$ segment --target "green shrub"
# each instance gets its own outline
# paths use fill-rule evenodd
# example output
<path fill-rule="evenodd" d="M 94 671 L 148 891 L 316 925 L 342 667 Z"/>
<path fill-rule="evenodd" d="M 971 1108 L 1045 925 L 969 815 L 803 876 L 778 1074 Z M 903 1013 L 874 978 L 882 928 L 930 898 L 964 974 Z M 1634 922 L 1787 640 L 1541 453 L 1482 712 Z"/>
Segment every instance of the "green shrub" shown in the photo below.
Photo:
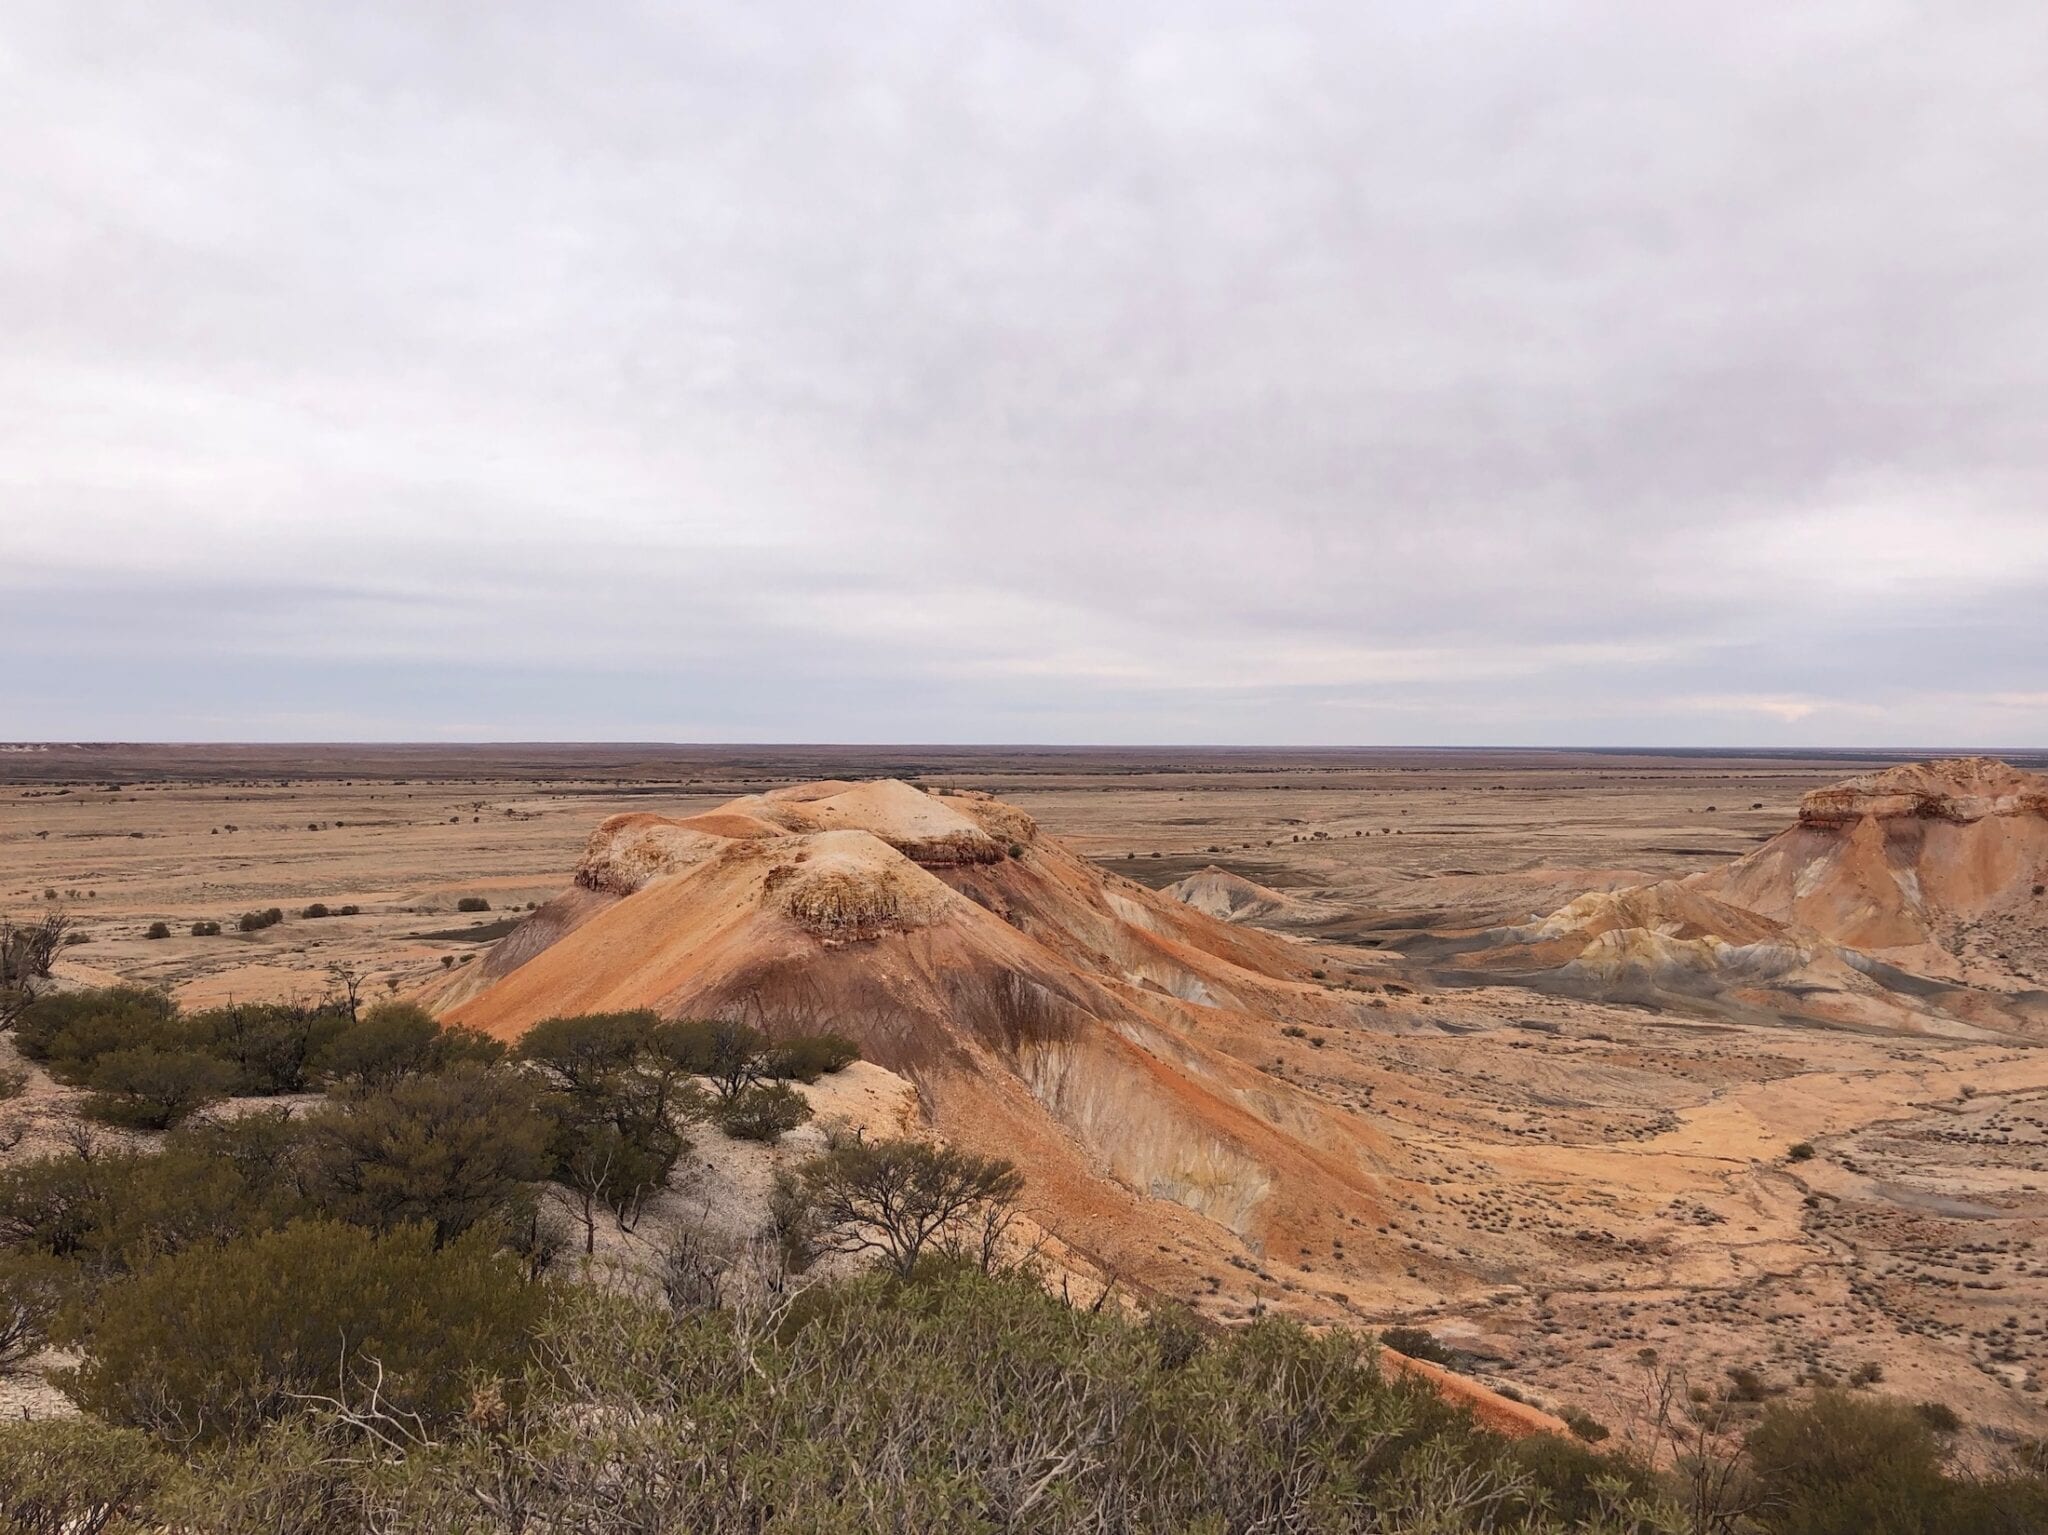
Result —
<path fill-rule="evenodd" d="M 711 1079 L 721 1098 L 730 1099 L 766 1073 L 769 1042 L 761 1032 L 746 1024 L 725 1020 L 683 1020 L 660 1025 L 650 1040 L 652 1048 L 679 1070 Z"/>
<path fill-rule="evenodd" d="M 0 1167 L 0 1241 L 14 1249 L 70 1259 L 84 1251 L 100 1217 L 102 1200 L 110 1178 L 119 1179 L 124 1158 L 98 1158 L 91 1162 L 75 1157 L 33 1159 Z"/>
<path fill-rule="evenodd" d="M 81 1113 L 100 1121 L 134 1129 L 161 1130 L 180 1123 L 196 1111 L 228 1095 L 237 1080 L 233 1067 L 211 1056 L 191 1051 L 170 1051 L 145 1047 L 111 1052 L 99 1058 L 89 1082 L 95 1092 L 81 1104 Z"/>
<path fill-rule="evenodd" d="M 446 1244 L 484 1222 L 500 1232 L 515 1224 L 523 1206 L 524 1187 L 548 1173 L 549 1123 L 538 1110 L 536 1089 L 525 1073 L 465 1061 L 438 1073 L 405 1076 L 365 1090 L 315 1113 L 307 1123 L 317 1153 L 316 1190 L 327 1210 L 346 1219 L 381 1228 L 418 1224 L 430 1229 L 437 1244 Z"/>
<path fill-rule="evenodd" d="M 100 1056 L 120 1049 L 173 1044 L 179 1011 L 166 993 L 138 986 L 117 986 L 40 996 L 23 1010 L 15 1025 L 15 1041 L 24 1056 L 47 1066 L 60 1080 L 80 1084 L 89 1078 Z"/>
<path fill-rule="evenodd" d="M 300 914 L 303 919 L 315 920 L 327 918 L 332 915 L 330 910 L 324 903 L 314 902 L 303 908 Z"/>
<path fill-rule="evenodd" d="M 279 924 L 284 920 L 281 908 L 272 907 L 264 910 L 244 913 L 238 920 L 238 930 L 244 933 L 257 932 Z"/>
<path fill-rule="evenodd" d="M 1916 1405 L 1914 1409 L 1926 1426 L 1938 1434 L 1953 1435 L 1961 1431 L 1963 1424 L 1959 1415 L 1944 1402 L 1926 1401 Z"/>
<path fill-rule="evenodd" d="M 813 1110 L 801 1093 L 783 1082 L 753 1084 L 732 1098 L 722 1102 L 714 1113 L 715 1122 L 729 1135 L 742 1140 L 775 1143 L 784 1134 L 813 1118 Z"/>
<path fill-rule="evenodd" d="M 69 1292 L 70 1267 L 62 1261 L 42 1253 L 0 1251 L 0 1370 L 11 1369 L 43 1349 L 52 1319 Z"/>
<path fill-rule="evenodd" d="M 467 896 L 459 899 L 456 904 L 456 911 L 463 913 L 479 913 L 491 911 L 491 904 L 487 899 L 479 896 Z"/>
<path fill-rule="evenodd" d="M 193 922 L 190 931 L 192 936 L 199 937 L 209 937 L 220 936 L 222 929 L 221 924 L 217 921 L 207 920 Z"/>
<path fill-rule="evenodd" d="M 29 1080 L 28 1072 L 10 1068 L 0 1068 L 0 1101 L 10 1101 L 21 1096 L 26 1090 Z"/>
<path fill-rule="evenodd" d="M 1389 1349 L 1405 1356 L 1444 1366 L 1451 1366 L 1455 1357 L 1452 1351 L 1424 1329 L 1406 1326 L 1398 1326 L 1381 1330 L 1380 1342 Z"/>
<path fill-rule="evenodd" d="M 660 1022 L 652 1011 L 640 1011 L 555 1017 L 539 1021 L 520 1038 L 515 1055 L 539 1068 L 557 1088 L 567 1093 L 605 1092 L 616 1077 L 634 1067 L 651 1040 Z"/>
<path fill-rule="evenodd" d="M 803 1166 L 797 1180 L 808 1220 L 821 1247 L 876 1255 L 901 1277 L 911 1277 L 925 1252 L 972 1245 L 979 1237 L 993 1234 L 1021 1191 L 1023 1178 L 1009 1162 L 915 1139 L 842 1142 Z"/>
<path fill-rule="evenodd" d="M 1788 1151 L 1788 1159 L 1793 1162 L 1802 1162 L 1812 1159 L 1816 1153 L 1814 1146 L 1810 1143 L 1802 1141 L 1791 1146 Z"/>
<path fill-rule="evenodd" d="M 1536 1434 L 1513 1442 L 1510 1457 L 1542 1493 L 1546 1510 L 1567 1529 L 1614 1528 L 1598 1522 L 1611 1517 L 1617 1497 L 1654 1507 L 1659 1499 L 1660 1483 L 1654 1470 L 1629 1454 L 1595 1451 L 1586 1443 L 1553 1434 Z"/>
<path fill-rule="evenodd" d="M 310 1210 L 298 1180 L 299 1128 L 287 1119 L 257 1113 L 216 1124 L 197 1122 L 175 1130 L 163 1153 L 132 1155 L 107 1168 L 80 1253 L 94 1281 L 115 1278 L 192 1247 L 210 1247 L 280 1227 Z"/>
<path fill-rule="evenodd" d="M 433 1428 L 460 1414 L 479 1382 L 517 1380 L 544 1297 L 521 1279 L 517 1262 L 472 1239 L 436 1249 L 431 1231 L 416 1226 L 381 1235 L 341 1223 L 311 1220 L 218 1247 L 192 1247 L 107 1287 L 78 1320 L 71 1339 L 86 1350 L 85 1363 L 57 1380 L 79 1407 L 184 1445 L 239 1437 L 294 1410 L 308 1393 L 357 1395 L 375 1377 L 385 1407 Z"/>
<path fill-rule="evenodd" d="M 835 1033 L 822 1033 L 795 1037 L 777 1042 L 767 1049 L 763 1074 L 768 1078 L 813 1083 L 826 1075 L 836 1073 L 860 1058 L 860 1049 L 853 1041 Z"/>
<path fill-rule="evenodd" d="M 361 1086 L 383 1082 L 432 1067 L 440 1027 L 431 1014 L 412 1004 L 386 1003 L 367 1008 L 355 1022 L 346 1024 L 328 1040 L 314 1060 L 314 1070 L 321 1076 L 343 1084 Z"/>
<path fill-rule="evenodd" d="M 1611 1435 L 1607 1426 L 1581 1407 L 1574 1405 L 1565 1408 L 1559 1415 L 1577 1438 L 1588 1443 L 1597 1443 L 1606 1439 Z"/>
<path fill-rule="evenodd" d="M 350 1025 L 347 1012 L 339 1006 L 309 1006 L 297 1003 L 243 1003 L 191 1014 L 183 1023 L 183 1035 L 190 1045 L 233 1067 L 233 1090 L 239 1094 L 264 1096 L 305 1092 L 313 1083 L 315 1059 Z"/>
<path fill-rule="evenodd" d="M 154 1494 L 173 1478 L 175 1464 L 155 1450 L 143 1435 L 86 1418 L 57 1418 L 0 1423 L 0 1526 L 17 1535 L 100 1535 L 110 1529 L 144 1529 L 152 1523 L 147 1510 Z"/>
<path fill-rule="evenodd" d="M 1926 1423 L 1906 1404 L 1824 1389 L 1802 1404 L 1773 1403 L 1747 1438 L 1747 1449 L 1768 1513 L 1764 1526 L 1774 1535 L 1930 1535 L 1953 1528 L 1942 1520 L 1950 1489 L 1942 1473 L 1942 1450 Z"/>
<path fill-rule="evenodd" d="M 151 923 L 145 933 L 145 938 L 151 940 L 161 940 L 168 939 L 171 935 L 170 927 L 166 922 L 159 920 Z"/>

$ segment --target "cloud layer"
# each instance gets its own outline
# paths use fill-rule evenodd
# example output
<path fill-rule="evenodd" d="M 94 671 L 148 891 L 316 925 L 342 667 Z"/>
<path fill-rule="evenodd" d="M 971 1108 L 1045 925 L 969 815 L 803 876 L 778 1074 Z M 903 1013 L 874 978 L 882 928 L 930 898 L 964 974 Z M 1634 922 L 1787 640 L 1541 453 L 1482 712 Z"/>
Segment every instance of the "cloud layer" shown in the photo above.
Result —
<path fill-rule="evenodd" d="M 2048 736 L 2048 92 L 2048 11 L 2034 3 L 1735 6 L 1409 4 L 645 5 L 22 1 L 0 30 L 0 652 L 0 735 L 38 737 L 2041 745 Z"/>

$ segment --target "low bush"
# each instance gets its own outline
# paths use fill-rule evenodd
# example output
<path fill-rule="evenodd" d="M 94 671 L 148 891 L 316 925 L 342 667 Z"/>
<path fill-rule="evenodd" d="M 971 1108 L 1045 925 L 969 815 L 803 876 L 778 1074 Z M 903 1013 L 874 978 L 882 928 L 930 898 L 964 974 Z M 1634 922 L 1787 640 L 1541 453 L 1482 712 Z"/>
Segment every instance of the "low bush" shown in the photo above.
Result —
<path fill-rule="evenodd" d="M 154 1496 L 175 1478 L 177 1465 L 157 1451 L 142 1434 L 86 1418 L 48 1418 L 0 1423 L 0 1525 L 19 1535 L 103 1535 L 104 1531 L 147 1528 Z"/>
<path fill-rule="evenodd" d="M 237 925 L 240 932 L 247 933 L 258 932 L 281 923 L 285 919 L 280 908 L 273 907 L 260 911 L 245 912 L 239 919 Z"/>
<path fill-rule="evenodd" d="M 314 1063 L 333 1040 L 350 1026 L 349 1016 L 342 1005 L 310 1006 L 298 1003 L 240 1003 L 191 1014 L 182 1022 L 182 1036 L 192 1049 L 201 1050 L 231 1066 L 235 1075 L 231 1090 L 239 1094 L 263 1096 L 304 1092 L 314 1084 Z"/>
<path fill-rule="evenodd" d="M 324 903 L 314 902 L 303 908 L 300 914 L 303 919 L 315 920 L 328 918 L 332 914 L 330 910 Z"/>
<path fill-rule="evenodd" d="M 196 1051 L 171 1051 L 150 1047 L 112 1051 L 99 1058 L 89 1081 L 94 1091 L 80 1107 L 88 1118 L 132 1129 L 162 1130 L 182 1122 L 199 1109 L 228 1095 L 237 1081 L 234 1070 L 229 1064 Z"/>
<path fill-rule="evenodd" d="M 491 903 L 485 898 L 477 896 L 467 896 L 459 899 L 456 904 L 456 911 L 463 913 L 479 913 L 491 911 Z"/>
<path fill-rule="evenodd" d="M 1749 1457 L 1768 1514 L 1764 1526 L 1774 1535 L 1930 1535 L 1958 1528 L 1943 1521 L 1951 1487 L 1943 1473 L 1941 1448 L 1927 1424 L 1906 1404 L 1830 1389 L 1816 1392 L 1808 1403 L 1771 1405 L 1746 1440 Z"/>
<path fill-rule="evenodd" d="M 53 1317 L 69 1293 L 70 1266 L 42 1253 L 0 1251 L 0 1371 L 13 1369 L 43 1349 Z"/>
<path fill-rule="evenodd" d="M 223 927 L 218 921 L 206 920 L 193 922 L 190 931 L 192 936 L 199 937 L 209 937 L 220 936 Z"/>
<path fill-rule="evenodd" d="M 170 938 L 171 932 L 169 925 L 163 921 L 159 920 L 151 923 L 145 933 L 145 938 L 149 940 L 161 940 Z"/>
<path fill-rule="evenodd" d="M 40 996 L 20 1013 L 14 1029 L 17 1046 L 28 1059 L 46 1065 L 59 1080 L 77 1084 L 88 1080 L 100 1056 L 119 1049 L 173 1045 L 179 1011 L 166 993 L 137 986 L 117 986 Z"/>
<path fill-rule="evenodd" d="M 1588 1443 L 1597 1443 L 1610 1437 L 1610 1429 L 1584 1409 L 1576 1406 L 1567 1406 L 1560 1415 L 1575 1436 Z"/>
<path fill-rule="evenodd" d="M 1405 1356 L 1444 1366 L 1452 1365 L 1455 1356 L 1452 1351 L 1424 1329 L 1406 1326 L 1398 1326 L 1381 1330 L 1380 1342 L 1389 1349 Z"/>
<path fill-rule="evenodd" d="M 766 1048 L 763 1075 L 771 1079 L 812 1083 L 827 1075 L 836 1073 L 860 1058 L 860 1048 L 852 1041 L 834 1032 L 795 1037 L 777 1042 Z"/>
<path fill-rule="evenodd" d="M 430 1230 L 437 1245 L 449 1243 L 481 1224 L 501 1233 L 517 1225 L 529 1202 L 525 1186 L 547 1175 L 550 1126 L 538 1107 L 536 1087 L 526 1073 L 467 1061 L 434 1073 L 399 1077 L 320 1110 L 307 1121 L 315 1150 L 316 1193 L 326 1211 L 378 1229 L 418 1224 Z"/>
<path fill-rule="evenodd" d="M 355 1022 L 346 1024 L 327 1041 L 313 1062 L 315 1072 L 341 1088 L 358 1088 L 392 1081 L 409 1073 L 432 1071 L 466 1060 L 487 1064 L 505 1058 L 506 1046 L 481 1032 L 461 1026 L 442 1027 L 426 1010 L 407 1003 L 384 1003 L 367 1008 Z"/>
<path fill-rule="evenodd" d="M 217 1247 L 192 1247 L 109 1286 L 76 1320 L 69 1339 L 86 1351 L 85 1363 L 57 1380 L 80 1408 L 182 1445 L 236 1438 L 298 1409 L 308 1394 L 357 1396 L 374 1379 L 383 1406 L 427 1430 L 454 1420 L 487 1382 L 503 1390 L 521 1377 L 545 1296 L 522 1279 L 517 1262 L 474 1240 L 436 1248 L 431 1231 L 416 1226 L 381 1235 L 338 1222 L 310 1220 Z"/>
<path fill-rule="evenodd" d="M 714 1112 L 714 1120 L 728 1135 L 741 1140 L 772 1143 L 813 1117 L 813 1110 L 802 1094 L 784 1082 L 752 1084 L 732 1098 L 722 1102 Z"/>

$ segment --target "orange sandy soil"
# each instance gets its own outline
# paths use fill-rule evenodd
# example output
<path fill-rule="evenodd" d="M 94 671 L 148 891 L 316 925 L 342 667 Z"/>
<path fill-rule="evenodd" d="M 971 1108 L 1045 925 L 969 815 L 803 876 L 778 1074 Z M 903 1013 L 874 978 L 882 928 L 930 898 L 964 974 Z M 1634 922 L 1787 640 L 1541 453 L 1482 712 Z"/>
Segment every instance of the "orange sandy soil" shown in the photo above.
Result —
<path fill-rule="evenodd" d="M 1788 1387 L 1809 1369 L 1881 1365 L 1885 1391 L 1949 1403 L 1984 1436 L 2048 1432 L 2048 1057 L 2024 1039 L 1985 1043 L 1711 1018 L 1492 986 L 1445 989 L 1408 974 L 1377 1022 L 1307 1029 L 1298 1037 L 1234 1016 L 1206 1044 L 1349 1115 L 1400 1150 L 1398 1168 L 1330 1220 L 1342 1243 L 1262 1251 L 1184 1209 L 1159 1225 L 1158 1283 L 1224 1319 L 1278 1307 L 1318 1320 L 1413 1321 L 1469 1352 L 1476 1375 L 1629 1428 L 1648 1348 L 1707 1386 L 1738 1365 Z M 407 991 L 478 963 L 500 916 L 562 891 L 596 822 L 629 809 L 683 816 L 790 781 L 889 775 L 993 791 L 1105 868 L 1158 888 L 1213 863 L 1309 903 L 1327 918 L 1305 952 L 1333 984 L 1381 985 L 1404 972 L 1375 945 L 1384 934 L 1528 921 L 1586 890 L 1703 872 L 1749 852 L 1794 821 L 1801 793 L 1876 764 L 1822 759 L 1479 753 L 1172 753 L 535 747 L 531 748 L 125 748 L 0 752 L 0 911 L 32 913 L 52 888 L 92 941 L 67 955 L 78 974 L 150 980 L 195 1001 L 321 991 L 335 962 L 369 972 L 372 991 Z M 234 915 L 274 904 L 293 914 L 279 928 L 237 937 Z M 314 900 L 363 907 L 356 918 L 298 919 Z M 229 926 L 220 939 L 186 935 L 199 917 Z M 470 893 L 493 902 L 481 918 L 454 913 Z M 140 935 L 160 918 L 177 936 L 153 943 Z"/>

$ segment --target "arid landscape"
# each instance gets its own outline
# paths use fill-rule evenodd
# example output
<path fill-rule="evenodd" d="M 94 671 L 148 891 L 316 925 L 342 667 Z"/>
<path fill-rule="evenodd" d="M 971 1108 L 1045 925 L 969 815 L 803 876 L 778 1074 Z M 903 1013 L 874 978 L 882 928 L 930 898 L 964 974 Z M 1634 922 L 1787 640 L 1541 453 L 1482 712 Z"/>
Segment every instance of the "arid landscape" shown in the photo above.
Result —
<path fill-rule="evenodd" d="M 1900 757 L 1475 751 L 1204 752 L 931 748 L 213 748 L 53 746 L 0 751 L 0 910 L 21 918 L 61 907 L 80 938 L 56 967 L 65 983 L 146 982 L 193 1006 L 359 991 L 410 1000 L 509 1040 L 543 1016 L 626 1007 L 842 1030 L 916 1091 L 899 1110 L 953 1143 L 1014 1158 L 1027 1176 L 1022 1206 L 1076 1274 L 1235 1323 L 1272 1310 L 1319 1322 L 1426 1327 L 1476 1381 L 1632 1433 L 1659 1374 L 1736 1401 L 1816 1382 L 1857 1381 L 1956 1412 L 1978 1454 L 2048 1431 L 2048 808 L 2038 755 L 1886 773 Z M 14 1110 L 61 1115 L 61 1093 L 34 1090 Z M 239 916 L 275 906 L 284 920 L 243 933 Z"/>

